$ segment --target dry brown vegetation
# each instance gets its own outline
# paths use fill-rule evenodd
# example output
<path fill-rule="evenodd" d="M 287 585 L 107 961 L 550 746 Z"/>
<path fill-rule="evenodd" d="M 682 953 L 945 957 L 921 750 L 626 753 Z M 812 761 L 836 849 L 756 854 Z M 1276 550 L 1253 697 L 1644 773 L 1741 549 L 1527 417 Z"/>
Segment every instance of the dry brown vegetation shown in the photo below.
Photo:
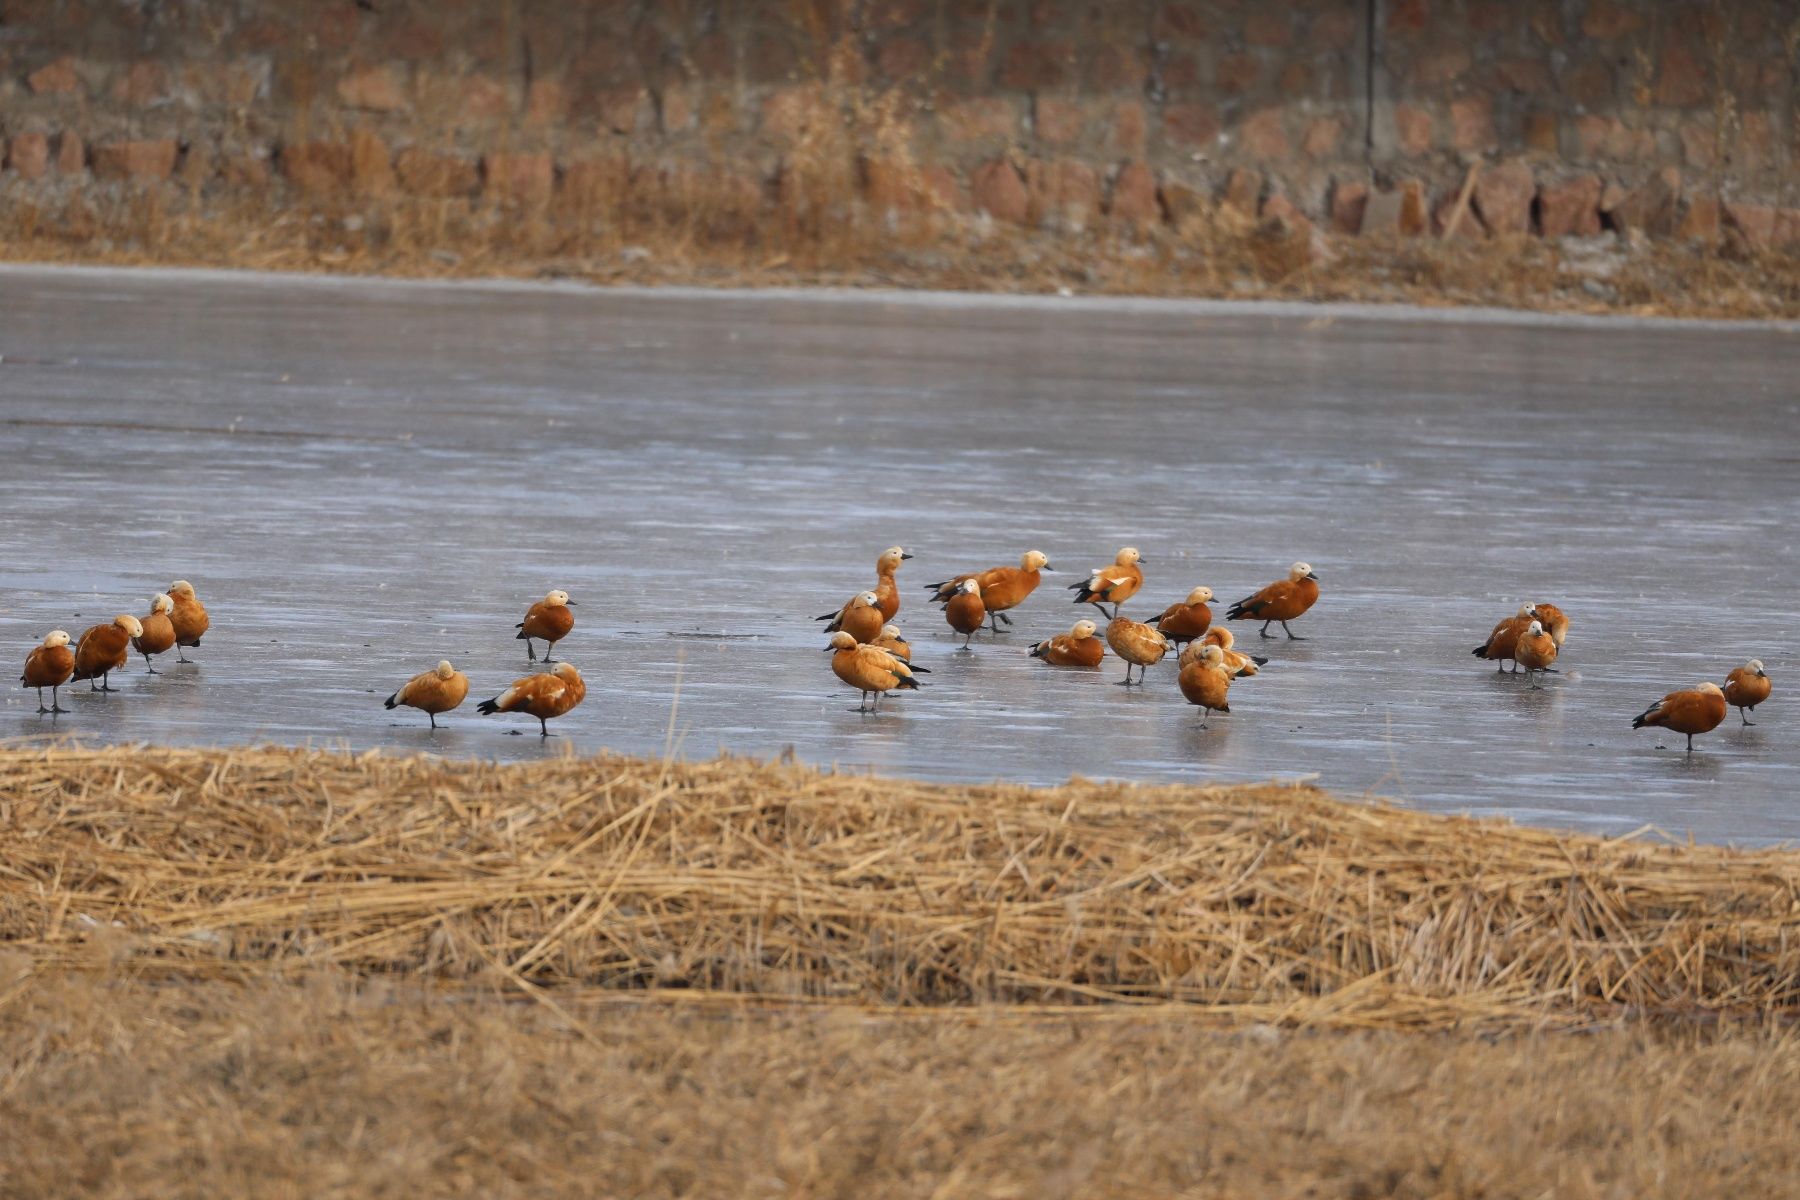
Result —
<path fill-rule="evenodd" d="M 0 203 L 0 259 L 93 264 L 199 266 L 437 278 L 490 277 L 575 279 L 600 284 L 898 287 L 991 292 L 1333 300 L 1440 305 L 1478 304 L 1550 311 L 1701 317 L 1800 318 L 1800 250 L 1756 250 L 1731 237 L 1720 243 L 1635 239 L 1599 254 L 1524 235 L 1485 240 L 1377 237 L 1317 239 L 1276 222 L 1255 222 L 1220 204 L 1198 207 L 1177 224 L 1137 227 L 1100 219 L 1087 228 L 1032 230 L 933 210 L 916 196 L 905 211 L 876 211 L 839 178 L 855 160 L 820 154 L 835 169 L 786 177 L 777 203 L 733 176 L 696 174 L 661 177 L 649 191 L 565 190 L 538 204 L 401 196 L 273 204 L 262 194 L 221 200 L 157 189 Z"/>
<path fill-rule="evenodd" d="M 1792 1031 L 1740 1029 L 1477 1036 L 1375 1032 L 1216 1031 L 1166 1008 L 1094 1016 L 1024 1016 L 993 1008 L 872 1015 L 853 1010 L 756 1012 L 641 1005 L 573 1004 L 585 1038 L 543 1008 L 480 988 L 456 993 L 314 969 L 287 981 L 169 983 L 141 975 L 130 961 L 54 968 L 22 984 L 0 948 L 0 1197 L 831 1196 L 1568 1197 L 1790 1197 L 1800 1176 L 1800 1044 Z"/>
<path fill-rule="evenodd" d="M 1800 1037 L 1791 1023 L 1800 997 L 1800 854 L 1590 838 L 1355 804 L 1297 787 L 944 787 L 733 760 L 685 764 L 601 756 L 512 766 L 306 751 L 35 748 L 0 750 L 0 1195 L 954 1195 L 1733 1196 L 1790 1194 L 1799 1172 Z"/>
<path fill-rule="evenodd" d="M 1001 1004 L 1044 1007 L 1184 1003 L 1217 1019 L 1342 1028 L 1568 1028 L 1631 1015 L 1791 1017 L 1800 1001 L 1800 854 L 1600 839 L 1339 801 L 1311 789 L 1279 786 L 1155 787 L 1077 782 L 1055 789 L 932 786 L 729 759 L 691 765 L 605 756 L 515 766 L 276 749 L 237 751 L 54 748 L 0 752 L 0 936 L 46 966 L 86 960 L 96 939 L 148 977 L 207 979 L 285 975 L 322 966 L 445 984 L 500 983 L 545 1002 L 595 989 L 872 1007 Z"/>

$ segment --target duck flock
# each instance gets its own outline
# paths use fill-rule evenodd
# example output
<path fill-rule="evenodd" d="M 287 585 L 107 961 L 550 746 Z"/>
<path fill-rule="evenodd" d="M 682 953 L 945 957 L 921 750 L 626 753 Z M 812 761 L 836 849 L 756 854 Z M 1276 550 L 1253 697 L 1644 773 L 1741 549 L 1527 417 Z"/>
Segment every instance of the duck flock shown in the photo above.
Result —
<path fill-rule="evenodd" d="M 1029 654 L 1055 668 L 1099 669 L 1109 649 L 1126 664 L 1121 686 L 1145 686 L 1147 669 L 1177 652 L 1176 690 L 1202 717 L 1229 712 L 1233 682 L 1256 676 L 1269 659 L 1237 650 L 1231 629 L 1213 623 L 1213 589 L 1201 585 L 1145 623 L 1121 616 L 1121 607 L 1141 592 L 1145 579 L 1139 550 L 1126 546 L 1111 563 L 1070 586 L 1076 605 L 1091 605 L 1107 623 L 1079 619 L 1069 631 L 1031 644 Z M 88 629 L 77 640 L 61 629 L 50 632 L 26 657 L 21 684 L 38 692 L 40 714 L 63 714 L 57 693 L 65 683 L 86 680 L 94 692 L 112 692 L 109 675 L 126 667 L 133 649 L 143 657 L 147 673 L 158 674 L 153 659 L 172 650 L 185 663 L 184 649 L 199 647 L 210 621 L 190 582 L 177 580 L 153 599 L 143 618 L 126 614 Z M 912 555 L 895 545 L 876 558 L 876 585 L 816 619 L 826 623 L 833 674 L 860 693 L 858 711 L 874 712 L 887 693 L 917 689 L 927 668 L 913 663 L 911 647 L 893 621 L 902 607 L 895 575 Z M 531 663 L 539 662 L 533 642 L 544 641 L 543 671 L 526 675 L 476 707 L 481 714 L 520 713 L 540 720 L 540 735 L 549 736 L 547 721 L 567 714 L 585 699 L 586 686 L 577 667 L 551 658 L 555 646 L 573 631 L 575 620 L 568 592 L 553 589 L 514 626 Z M 1045 554 L 1030 549 L 1017 564 L 961 574 L 925 586 L 967 651 L 983 629 L 997 634 L 1052 569 Z M 1771 695 L 1772 684 L 1760 659 L 1731 670 L 1722 686 L 1709 681 L 1671 692 L 1632 719 L 1632 728 L 1655 727 L 1686 735 L 1690 754 L 1694 736 L 1714 730 L 1736 706 L 1742 721 Z M 1553 604 L 1539 601 L 1498 622 L 1473 655 L 1524 676 L 1534 690 L 1556 661 L 1569 632 L 1570 618 Z M 1305 640 L 1289 626 L 1312 609 L 1320 597 L 1320 579 L 1307 562 L 1294 562 L 1284 577 L 1228 606 L 1224 620 L 1258 623 L 1262 639 L 1278 623 L 1289 640 Z M 424 712 L 435 730 L 438 715 L 457 709 L 468 696 L 470 681 L 447 660 L 401 684 L 384 702 L 388 709 L 405 706 Z"/>

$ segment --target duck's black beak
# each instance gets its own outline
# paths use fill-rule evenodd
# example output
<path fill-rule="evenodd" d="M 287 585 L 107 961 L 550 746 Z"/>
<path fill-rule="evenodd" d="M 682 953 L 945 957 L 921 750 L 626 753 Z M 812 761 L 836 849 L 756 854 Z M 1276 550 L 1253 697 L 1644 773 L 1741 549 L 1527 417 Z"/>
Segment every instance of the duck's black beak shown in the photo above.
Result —
<path fill-rule="evenodd" d="M 903 552 L 900 556 L 902 560 L 909 560 L 914 557 L 912 554 Z"/>
<path fill-rule="evenodd" d="M 1054 568 L 1047 563 L 1040 567 L 1040 571 L 1054 573 Z"/>

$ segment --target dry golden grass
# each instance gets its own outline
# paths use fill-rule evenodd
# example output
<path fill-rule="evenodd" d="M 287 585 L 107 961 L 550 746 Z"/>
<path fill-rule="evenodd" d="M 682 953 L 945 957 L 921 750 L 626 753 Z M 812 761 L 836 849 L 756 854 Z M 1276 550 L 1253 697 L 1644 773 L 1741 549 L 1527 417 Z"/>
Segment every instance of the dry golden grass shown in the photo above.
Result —
<path fill-rule="evenodd" d="M 882 110 L 844 101 L 845 121 L 862 132 L 828 122 L 809 130 L 769 197 L 738 176 L 677 172 L 643 183 L 567 187 L 550 202 L 524 206 L 397 195 L 277 204 L 256 193 L 218 199 L 158 189 L 53 202 L 0 201 L 0 259 L 121 265 L 179 265 L 420 277 L 570 278 L 604 284 L 902 287 L 994 292 L 1340 300 L 1448 305 L 1483 304 L 1548 311 L 1754 318 L 1800 318 L 1800 251 L 1753 252 L 1736 239 L 1713 245 L 1668 240 L 1634 245 L 1600 283 L 1562 268 L 1569 255 L 1555 242 L 1522 235 L 1486 241 L 1377 237 L 1332 239 L 1327 261 L 1310 256 L 1307 239 L 1213 206 L 1186 216 L 1179 227 L 1130 228 L 1101 219 L 1084 229 L 1028 230 L 934 211 L 902 161 L 894 186 L 916 209 L 881 212 L 853 199 L 859 147 L 882 143 Z"/>
<path fill-rule="evenodd" d="M 279 749 L 229 751 L 41 748 L 0 751 L 0 937 L 45 971 L 106 957 L 149 979 L 274 979 L 324 967 L 448 986 L 508 987 L 558 1012 L 588 993 L 873 1007 L 996 1004 L 1041 1008 L 1182 1004 L 1214 1020 L 1348 1029 L 1565 1028 L 1631 1016 L 1791 1018 L 1800 1002 L 1800 854 L 1593 838 L 1342 802 L 1311 789 L 1278 786 L 1150 787 L 1079 782 L 1053 789 L 936 786 L 732 760 L 686 765 L 607 756 L 514 766 Z"/>
<path fill-rule="evenodd" d="M 449 996 L 413 985 L 312 970 L 290 981 L 167 983 L 140 976 L 132 963 L 50 970 L 20 986 L 0 949 L 0 1197 L 837 1196 L 1558 1197 L 1625 1199 L 1794 1196 L 1800 1176 L 1800 1042 L 1792 1030 L 1608 1031 L 1575 1036 L 1285 1032 L 1262 1027 L 1224 1034 L 1164 1009 L 1095 1017 L 1014 1015 L 1013 1010 L 925 1010 L 904 1018 L 838 1010 L 765 1013 L 606 1005 L 576 1008 L 586 1039 L 541 1008 L 481 990 Z"/>

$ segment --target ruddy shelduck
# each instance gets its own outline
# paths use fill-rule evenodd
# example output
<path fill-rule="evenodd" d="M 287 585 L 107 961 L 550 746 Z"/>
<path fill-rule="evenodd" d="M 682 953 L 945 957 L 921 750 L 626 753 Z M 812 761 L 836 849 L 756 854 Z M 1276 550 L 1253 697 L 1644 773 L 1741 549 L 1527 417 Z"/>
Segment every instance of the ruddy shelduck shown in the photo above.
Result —
<path fill-rule="evenodd" d="M 1116 618 L 1121 604 L 1136 594 L 1142 588 L 1143 576 L 1140 564 L 1144 561 L 1136 548 L 1126 547 L 1119 551 L 1112 566 L 1093 570 L 1087 580 L 1069 587 L 1078 592 L 1075 603 L 1092 604 L 1110 618 Z M 1113 612 L 1105 614 L 1104 603 L 1112 603 Z"/>
<path fill-rule="evenodd" d="M 1118 656 L 1127 662 L 1126 677 L 1120 686 L 1132 686 L 1131 669 L 1135 664 L 1139 669 L 1138 685 L 1142 685 L 1147 667 L 1160 662 L 1170 649 L 1170 640 L 1152 626 L 1116 616 L 1109 623 L 1106 630 L 1106 642 Z"/>
<path fill-rule="evenodd" d="M 92 626 L 81 635 L 75 649 L 73 680 L 90 680 L 91 690 L 112 691 L 108 678 L 111 671 L 124 668 L 128 660 L 128 652 L 131 640 L 142 635 L 143 627 L 137 618 L 128 614 L 119 614 L 111 624 Z M 99 678 L 99 685 L 92 683 Z"/>
<path fill-rule="evenodd" d="M 1513 654 L 1519 665 L 1525 669 L 1528 683 L 1532 689 L 1539 689 L 1541 685 L 1532 681 L 1534 673 L 1540 675 L 1549 669 L 1556 659 L 1558 651 L 1554 639 L 1545 630 L 1540 620 L 1533 619 L 1518 639 Z"/>
<path fill-rule="evenodd" d="M 1206 728 L 1206 717 L 1213 712 L 1230 713 L 1228 697 L 1231 676 L 1223 664 L 1223 652 L 1219 646 L 1208 643 L 1200 645 L 1197 657 L 1182 668 L 1177 678 L 1178 687 L 1185 699 L 1202 710 L 1201 728 Z"/>
<path fill-rule="evenodd" d="M 878 598 L 873 591 L 865 591 L 852 598 L 847 606 L 827 628 L 827 632 L 848 632 L 858 643 L 869 643 L 877 639 L 886 623 L 878 604 Z"/>
<path fill-rule="evenodd" d="M 385 700 L 384 707 L 391 710 L 403 704 L 426 712 L 430 720 L 430 728 L 436 729 L 435 715 L 456 709 L 464 701 L 469 689 L 469 682 L 465 674 L 456 670 L 448 660 L 442 660 L 432 670 L 414 676 Z"/>
<path fill-rule="evenodd" d="M 978 572 L 961 574 L 926 587 L 933 592 L 932 602 L 948 604 L 955 597 L 962 583 L 972 577 L 979 583 L 983 600 L 993 631 L 999 633 L 999 622 L 1013 623 L 1004 613 L 1018 606 L 1039 586 L 1042 572 L 1053 571 L 1045 554 L 1035 549 L 1023 553 L 1018 566 L 998 566 Z"/>
<path fill-rule="evenodd" d="M 897 615 L 900 609 L 900 599 L 895 580 L 895 574 L 902 562 L 914 557 L 897 545 L 883 551 L 876 561 L 877 582 L 874 592 L 877 598 L 876 605 L 880 609 L 884 622 L 891 622 Z M 835 631 L 837 624 L 855 601 L 855 596 L 838 610 L 818 616 L 815 620 L 835 622 L 829 629 Z"/>
<path fill-rule="evenodd" d="M 585 682 L 575 666 L 565 661 L 557 664 L 551 672 L 533 675 L 516 680 L 502 694 L 477 704 L 477 711 L 482 714 L 523 712 L 540 720 L 541 736 L 548 737 L 547 720 L 564 715 L 581 703 L 585 696 Z"/>
<path fill-rule="evenodd" d="M 881 695 L 894 690 L 918 689 L 919 684 L 914 678 L 914 671 L 923 671 L 872 645 L 860 644 L 846 631 L 840 630 L 833 634 L 825 651 L 832 654 L 832 670 L 843 682 L 859 690 L 859 711 L 877 711 Z M 873 703 L 868 698 L 872 693 L 874 697 Z"/>
<path fill-rule="evenodd" d="M 944 608 L 944 614 L 947 622 L 954 631 L 965 635 L 965 650 L 969 647 L 974 632 L 980 630 L 988 617 L 980 584 L 975 577 L 968 577 L 958 587 L 957 592 Z"/>
<path fill-rule="evenodd" d="M 1711 731 L 1724 721 L 1727 711 L 1727 698 L 1719 686 L 1710 682 L 1703 682 L 1693 688 L 1671 692 L 1636 717 L 1631 724 L 1633 729 L 1649 726 L 1664 728 L 1686 735 L 1688 752 L 1693 753 L 1693 736 Z"/>
<path fill-rule="evenodd" d="M 1570 622 L 1568 616 L 1556 605 L 1545 602 L 1539 602 L 1533 606 L 1537 617 L 1543 625 L 1544 629 L 1553 639 L 1559 650 L 1563 647 L 1568 631 Z"/>
<path fill-rule="evenodd" d="M 1538 617 L 1538 607 L 1530 603 L 1523 603 L 1515 615 L 1504 619 L 1497 623 L 1484 643 L 1472 649 L 1472 655 L 1497 662 L 1497 673 L 1505 671 L 1505 661 L 1515 661 L 1514 671 L 1518 670 L 1514 652 L 1520 637 Z"/>
<path fill-rule="evenodd" d="M 70 635 L 64 630 L 53 630 L 44 639 L 42 643 L 28 654 L 20 677 L 22 685 L 37 690 L 39 702 L 38 713 L 60 713 L 70 711 L 60 708 L 57 696 L 58 688 L 69 680 L 75 666 L 75 654 L 69 647 Z M 42 689 L 47 686 L 52 689 L 52 705 L 48 709 L 42 705 Z"/>
<path fill-rule="evenodd" d="M 171 584 L 167 591 L 173 602 L 170 618 L 175 632 L 178 661 L 188 663 L 181 651 L 185 647 L 199 648 L 203 636 L 211 626 L 206 608 L 198 599 L 193 585 L 189 581 L 177 579 Z"/>
<path fill-rule="evenodd" d="M 148 674 L 159 674 L 151 661 L 153 656 L 161 654 L 174 647 L 176 642 L 176 632 L 170 615 L 174 609 L 173 599 L 165 593 L 158 593 L 152 598 L 150 614 L 141 619 L 142 634 L 132 640 L 132 647 L 144 657 Z"/>
<path fill-rule="evenodd" d="M 1035 644 L 1029 650 L 1030 655 L 1056 666 L 1099 667 L 1106 649 L 1101 639 L 1096 636 L 1097 626 L 1093 620 L 1083 619 L 1074 624 L 1069 632 Z"/>
<path fill-rule="evenodd" d="M 1235 637 L 1229 629 L 1223 626 L 1216 626 L 1183 650 L 1178 659 L 1178 667 L 1185 667 L 1191 663 L 1201 660 L 1204 647 L 1210 645 L 1218 648 L 1222 651 L 1221 665 L 1233 678 L 1254 676 L 1259 673 L 1259 668 L 1270 660 L 1265 657 L 1246 654 L 1235 649 Z"/>
<path fill-rule="evenodd" d="M 1201 586 L 1193 589 L 1185 600 L 1166 608 L 1154 622 L 1158 630 L 1179 646 L 1204 635 L 1211 626 L 1212 612 L 1208 603 L 1214 599 L 1212 588 Z"/>
<path fill-rule="evenodd" d="M 548 592 L 544 599 L 532 605 L 521 622 L 514 627 L 519 630 L 514 640 L 526 640 L 529 661 L 537 661 L 532 645 L 533 638 L 547 642 L 544 658 L 546 665 L 554 660 L 551 656 L 555 644 L 567 636 L 574 626 L 574 617 L 570 609 L 574 604 L 566 591 L 559 589 Z"/>
<path fill-rule="evenodd" d="M 1754 711 L 1757 705 L 1768 699 L 1772 691 L 1772 683 L 1767 675 L 1761 660 L 1754 659 L 1730 672 L 1722 690 L 1728 703 L 1738 708 L 1742 722 L 1746 727 L 1757 724 L 1747 720 L 1746 710 Z"/>
<path fill-rule="evenodd" d="M 884 625 L 878 637 L 869 644 L 886 651 L 903 661 L 910 662 L 910 646 L 897 625 L 891 623 Z"/>
<path fill-rule="evenodd" d="M 1280 623 L 1290 640 L 1307 640 L 1293 634 L 1287 623 L 1307 612 L 1316 602 L 1319 596 L 1318 577 L 1307 562 L 1295 562 L 1290 568 L 1287 578 L 1271 584 L 1232 605 L 1226 614 L 1229 620 L 1244 619 L 1263 622 L 1260 634 L 1267 639 L 1269 623 Z"/>

